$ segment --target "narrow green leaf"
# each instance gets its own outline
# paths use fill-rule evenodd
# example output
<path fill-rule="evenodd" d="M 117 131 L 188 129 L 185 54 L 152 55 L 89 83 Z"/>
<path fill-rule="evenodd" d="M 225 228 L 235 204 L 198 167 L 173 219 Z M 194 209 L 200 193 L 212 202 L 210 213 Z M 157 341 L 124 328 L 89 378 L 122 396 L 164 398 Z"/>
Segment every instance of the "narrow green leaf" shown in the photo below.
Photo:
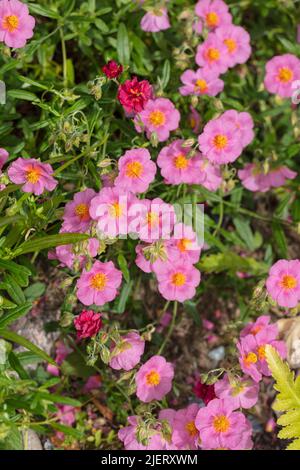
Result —
<path fill-rule="evenodd" d="M 24 254 L 38 251 L 49 248 L 58 246 L 71 244 L 83 241 L 89 238 L 88 234 L 72 233 L 63 233 L 65 234 L 51 235 L 44 237 L 36 238 L 25 242 L 14 252 L 14 257 Z"/>
<path fill-rule="evenodd" d="M 4 329 L 0 329 L 0 336 L 9 341 L 15 342 L 16 343 L 31 351 L 42 358 L 45 361 L 55 366 L 57 366 L 57 365 L 53 359 L 46 353 L 38 347 L 25 338 L 21 336 L 14 332 Z"/>
<path fill-rule="evenodd" d="M 117 39 L 117 48 L 118 58 L 120 62 L 124 65 L 129 65 L 130 59 L 130 48 L 128 34 L 127 29 L 124 23 L 120 23 L 118 30 Z"/>

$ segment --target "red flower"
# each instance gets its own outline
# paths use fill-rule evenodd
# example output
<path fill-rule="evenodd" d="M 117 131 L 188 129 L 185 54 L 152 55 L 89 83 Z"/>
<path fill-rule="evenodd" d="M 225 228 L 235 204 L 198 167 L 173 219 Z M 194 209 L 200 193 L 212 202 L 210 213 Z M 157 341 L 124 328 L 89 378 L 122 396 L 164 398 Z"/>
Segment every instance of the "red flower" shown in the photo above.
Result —
<path fill-rule="evenodd" d="M 150 98 L 152 98 L 152 88 L 150 84 L 147 80 L 138 81 L 137 77 L 134 77 L 133 79 L 125 81 L 123 84 L 119 86 L 118 95 L 118 99 L 124 108 L 127 113 L 136 113 L 140 112 L 144 109 L 145 105 Z"/>
<path fill-rule="evenodd" d="M 120 64 L 119 64 L 113 60 L 110 60 L 107 64 L 102 67 L 102 70 L 105 75 L 110 79 L 116 78 L 120 76 L 123 71 L 123 66 Z"/>
<path fill-rule="evenodd" d="M 201 380 L 196 380 L 195 384 L 193 388 L 193 392 L 198 398 L 202 399 L 206 406 L 212 399 L 216 398 L 214 387 L 214 385 L 207 385 L 202 383 Z"/>
<path fill-rule="evenodd" d="M 91 310 L 87 311 L 83 310 L 74 320 L 74 325 L 77 331 L 77 338 L 79 339 L 88 338 L 96 335 L 102 326 L 101 313 L 96 313 Z"/>

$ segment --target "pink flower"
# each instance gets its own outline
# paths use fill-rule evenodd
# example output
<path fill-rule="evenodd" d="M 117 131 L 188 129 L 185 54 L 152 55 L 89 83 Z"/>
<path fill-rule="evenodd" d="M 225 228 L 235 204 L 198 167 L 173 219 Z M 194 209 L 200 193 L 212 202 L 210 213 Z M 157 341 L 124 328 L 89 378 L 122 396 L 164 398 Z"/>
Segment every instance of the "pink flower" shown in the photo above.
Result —
<path fill-rule="evenodd" d="M 204 128 L 203 132 L 198 138 L 200 149 L 204 156 L 211 162 L 220 165 L 235 161 L 242 153 L 243 147 L 240 139 L 240 135 L 236 128 L 234 128 L 230 122 L 222 114 L 219 118 L 209 121 Z"/>
<path fill-rule="evenodd" d="M 212 72 L 216 75 L 219 75 L 226 72 L 228 69 L 227 46 L 214 34 L 210 34 L 204 42 L 197 47 L 196 60 L 197 65 L 206 69 Z"/>
<path fill-rule="evenodd" d="M 179 223 L 174 226 L 174 234 L 172 238 L 168 241 L 166 243 L 167 252 L 169 260 L 176 259 L 180 259 L 182 262 L 194 264 L 198 262 L 201 252 L 201 246 L 198 241 L 196 233 L 193 231 L 192 227 Z"/>
<path fill-rule="evenodd" d="M 27 39 L 30 39 L 33 35 L 33 31 L 35 24 L 35 18 L 29 15 L 29 10 L 27 5 L 17 0 L 1 0 L 0 5 L 0 41 L 3 41 L 8 47 L 17 48 L 21 48 L 25 46 Z"/>
<path fill-rule="evenodd" d="M 76 408 L 70 405 L 58 405 L 59 412 L 58 410 L 57 415 L 58 419 L 59 417 L 59 422 L 63 424 L 64 425 L 71 427 L 75 423 L 76 419 Z"/>
<path fill-rule="evenodd" d="M 137 255 L 135 260 L 136 264 L 143 272 L 148 273 L 154 272 L 162 266 L 162 264 L 167 263 L 169 259 L 169 254 L 166 245 L 166 241 L 159 240 L 159 241 L 152 244 L 138 244 L 135 250 Z"/>
<path fill-rule="evenodd" d="M 158 99 L 148 101 L 145 106 L 143 111 L 142 111 L 136 116 L 134 121 L 137 132 L 143 132 L 144 129 L 149 140 L 152 134 L 155 134 L 158 141 L 162 142 L 168 139 L 171 131 L 178 129 L 180 118 L 180 114 L 171 101 L 165 98 L 156 98 Z"/>
<path fill-rule="evenodd" d="M 103 188 L 96 197 L 91 200 L 90 207 L 90 214 L 92 218 L 97 221 L 97 226 L 98 230 L 107 236 L 111 237 L 115 237 L 120 234 L 125 235 L 129 233 L 131 220 L 130 214 L 131 208 L 134 204 L 138 204 L 139 202 L 134 195 L 119 187 L 112 188 Z"/>
<path fill-rule="evenodd" d="M 254 124 L 253 120 L 251 116 L 248 112 L 238 112 L 234 110 L 229 110 L 224 112 L 222 116 L 223 119 L 228 121 L 232 126 L 234 126 L 238 133 L 243 147 L 247 146 L 253 141 L 254 137 L 254 133 L 253 128 L 254 128 Z"/>
<path fill-rule="evenodd" d="M 72 351 L 63 341 L 57 341 L 56 345 L 56 352 L 55 361 L 58 366 L 62 364 L 65 359 Z M 47 364 L 47 372 L 53 375 L 58 377 L 60 375 L 60 371 L 59 368 L 51 364 Z"/>
<path fill-rule="evenodd" d="M 193 298 L 196 292 L 196 287 L 199 285 L 201 277 L 199 270 L 195 268 L 191 265 L 183 262 L 180 260 L 173 261 L 160 268 L 156 273 L 158 281 L 158 289 L 162 296 L 167 300 L 176 300 L 180 302 Z"/>
<path fill-rule="evenodd" d="M 78 263 L 78 267 L 82 268 L 86 263 L 90 257 L 96 257 L 98 253 L 99 247 L 99 241 L 95 238 L 91 238 L 87 241 L 82 243 L 82 250 L 78 253 L 78 246 L 74 251 L 74 245 L 62 245 L 57 247 L 54 252 L 48 252 L 48 259 L 56 259 L 61 262 L 61 266 L 65 266 L 69 268 L 69 269 L 73 269 L 75 263 Z"/>
<path fill-rule="evenodd" d="M 19 158 L 13 162 L 8 169 L 8 175 L 11 181 L 16 184 L 23 184 L 22 189 L 25 192 L 32 193 L 36 195 L 41 195 L 45 190 L 52 191 L 56 188 L 57 182 L 52 176 L 53 172 L 52 166 L 35 159 L 29 159 Z"/>
<path fill-rule="evenodd" d="M 133 77 L 131 80 L 127 80 L 119 86 L 118 95 L 118 99 L 121 104 L 125 109 L 126 113 L 130 114 L 134 114 L 142 111 L 144 108 L 147 102 L 152 96 L 152 87 L 147 80 L 138 81 L 137 77 Z"/>
<path fill-rule="evenodd" d="M 195 7 L 195 11 L 196 15 L 200 17 L 203 21 L 206 27 L 213 30 L 221 26 L 233 23 L 232 22 L 232 17 L 229 11 L 228 7 L 224 1 L 220 0 L 199 0 Z"/>
<path fill-rule="evenodd" d="M 147 12 L 143 17 L 140 24 L 143 31 L 149 32 L 153 32 L 153 33 L 165 30 L 169 28 L 170 26 L 167 9 L 165 8 L 156 8 Z"/>
<path fill-rule="evenodd" d="M 201 123 L 201 119 L 200 115 L 193 106 L 190 106 L 190 113 L 188 117 L 189 124 L 194 133 L 198 133 L 200 129 Z"/>
<path fill-rule="evenodd" d="M 199 439 L 199 432 L 195 424 L 195 420 L 199 410 L 199 405 L 195 404 L 190 404 L 187 408 L 177 411 L 174 417 L 172 425 L 173 428 L 172 441 L 178 449 L 185 450 L 196 450 L 200 444 Z"/>
<path fill-rule="evenodd" d="M 300 301 L 300 260 L 294 260 L 288 261 L 286 260 L 278 260 L 272 267 L 269 272 L 269 276 L 266 282 L 267 291 L 271 298 L 277 302 L 280 307 L 295 308 Z"/>
<path fill-rule="evenodd" d="M 217 73 L 208 69 L 204 68 L 204 69 L 199 68 L 195 73 L 193 70 L 186 70 L 181 76 L 181 80 L 184 86 L 180 87 L 179 91 L 183 96 L 192 95 L 202 95 L 215 96 L 222 92 L 224 88 L 224 84 L 223 80 L 219 79 Z"/>
<path fill-rule="evenodd" d="M 134 368 L 140 361 L 141 356 L 144 352 L 145 342 L 138 333 L 134 332 L 130 332 L 121 338 L 120 342 L 114 344 L 111 350 L 111 358 L 109 364 L 113 369 L 119 370 L 123 369 L 128 371 Z"/>
<path fill-rule="evenodd" d="M 255 382 L 259 382 L 262 378 L 262 376 L 270 376 L 271 374 L 266 361 L 265 354 L 265 346 L 270 345 L 275 348 L 282 358 L 286 358 L 286 348 L 283 341 L 276 341 L 272 339 L 272 333 L 271 335 L 266 331 L 262 331 L 255 336 L 251 335 L 243 336 L 237 344 L 237 348 L 240 354 L 239 360 L 242 371 L 247 375 L 249 375 Z"/>
<path fill-rule="evenodd" d="M 138 371 L 135 378 L 137 389 L 136 393 L 138 398 L 143 402 L 147 403 L 156 400 L 160 400 L 168 393 L 169 393 L 172 387 L 172 382 L 174 375 L 174 369 L 172 364 L 166 361 L 164 357 L 156 355 L 151 357 Z"/>
<path fill-rule="evenodd" d="M 96 313 L 91 310 L 83 310 L 74 320 L 74 325 L 77 332 L 77 338 L 79 339 L 90 338 L 94 336 L 98 333 L 102 326 L 102 321 L 100 313 Z"/>
<path fill-rule="evenodd" d="M 255 336 L 262 333 L 268 335 L 269 340 L 275 340 L 277 337 L 279 332 L 276 324 L 270 324 L 270 320 L 271 320 L 270 316 L 264 315 L 257 318 L 255 322 L 250 322 L 241 330 L 240 337 L 242 338 L 248 335 Z"/>
<path fill-rule="evenodd" d="M 112 301 L 117 296 L 117 290 L 120 286 L 122 281 L 122 275 L 121 271 L 117 270 L 112 261 L 104 262 L 96 261 L 89 272 L 85 268 L 77 282 L 77 297 L 83 304 L 88 306 L 94 304 L 98 306 L 101 306 L 108 302 Z"/>
<path fill-rule="evenodd" d="M 146 199 L 139 201 L 140 203 L 133 206 L 129 214 L 133 219 L 131 223 L 130 232 L 137 233 L 140 239 L 150 243 L 161 239 L 163 240 L 170 239 L 170 235 L 173 229 L 176 219 L 175 211 L 173 206 L 164 202 L 161 198 L 156 198 L 151 200 Z"/>
<path fill-rule="evenodd" d="M 294 179 L 298 174 L 285 166 L 282 166 L 272 169 L 267 173 L 264 172 L 263 166 L 258 164 L 252 163 L 247 163 L 244 168 L 238 171 L 238 175 L 241 181 L 243 186 L 247 189 L 251 191 L 267 192 L 273 187 L 278 187 L 283 186 L 287 183 L 287 179 Z"/>
<path fill-rule="evenodd" d="M 148 150 L 143 148 L 137 148 L 125 152 L 125 153 L 118 161 L 119 174 L 115 180 L 115 186 L 124 189 L 133 193 L 143 193 L 147 191 L 150 185 L 154 180 L 156 172 L 156 164 L 151 160 L 151 156 Z"/>
<path fill-rule="evenodd" d="M 251 434 L 252 430 L 250 424 L 241 412 L 233 411 L 234 407 L 230 399 L 213 399 L 206 407 L 199 410 L 195 422 L 200 434 L 202 448 L 207 450 L 214 449 L 246 450 L 252 448 Z"/>
<path fill-rule="evenodd" d="M 9 156 L 9 154 L 4 148 L 0 148 L 0 169 L 1 171 L 3 167 L 7 160 Z"/>
<path fill-rule="evenodd" d="M 72 201 L 67 203 L 65 207 L 63 218 L 64 222 L 62 228 L 63 232 L 85 232 L 89 230 L 92 220 L 89 212 L 91 200 L 95 197 L 96 193 L 93 189 L 87 189 L 84 191 L 80 192 L 75 195 Z"/>
<path fill-rule="evenodd" d="M 217 28 L 214 34 L 224 43 L 227 48 L 227 63 L 229 67 L 233 67 L 237 64 L 242 64 L 246 62 L 249 58 L 251 54 L 250 36 L 244 28 L 230 24 Z"/>
<path fill-rule="evenodd" d="M 94 375 L 89 377 L 83 388 L 84 393 L 85 393 L 89 394 L 91 391 L 96 390 L 101 387 L 101 377 L 98 375 Z"/>
<path fill-rule="evenodd" d="M 127 419 L 128 425 L 119 430 L 118 434 L 118 438 L 122 441 L 126 450 L 162 450 L 166 449 L 166 443 L 163 439 L 161 434 L 160 429 L 150 429 L 146 436 L 145 432 L 141 434 L 139 431 L 141 428 L 141 419 L 137 416 L 129 416 Z"/>
<path fill-rule="evenodd" d="M 264 81 L 265 88 L 270 92 L 278 95 L 283 98 L 290 98 L 293 94 L 294 90 L 292 87 L 292 83 L 300 79 L 300 60 L 295 56 L 291 54 L 283 54 L 285 55 L 276 56 L 266 63 L 266 75 Z"/>
<path fill-rule="evenodd" d="M 196 171 L 193 180 L 193 184 L 199 184 L 201 185 L 210 191 L 216 191 L 221 185 L 223 180 L 221 175 L 220 168 L 216 166 L 211 163 L 205 158 L 201 157 L 196 163 Z"/>
<path fill-rule="evenodd" d="M 162 176 L 165 178 L 167 184 L 173 184 L 177 185 L 183 183 L 192 184 L 195 177 L 196 167 L 199 163 L 200 154 L 197 152 L 194 156 L 189 156 L 191 149 L 182 146 L 184 140 L 175 140 L 170 145 L 163 147 L 158 156 L 157 161 L 157 165 L 160 167 Z"/>
<path fill-rule="evenodd" d="M 257 403 L 258 399 L 259 387 L 258 383 L 254 382 L 250 379 L 246 377 L 240 378 L 233 377 L 230 379 L 227 374 L 223 378 L 215 383 L 215 392 L 217 397 L 223 399 L 230 399 L 234 407 L 233 409 L 243 408 L 248 409 L 253 407 Z"/>

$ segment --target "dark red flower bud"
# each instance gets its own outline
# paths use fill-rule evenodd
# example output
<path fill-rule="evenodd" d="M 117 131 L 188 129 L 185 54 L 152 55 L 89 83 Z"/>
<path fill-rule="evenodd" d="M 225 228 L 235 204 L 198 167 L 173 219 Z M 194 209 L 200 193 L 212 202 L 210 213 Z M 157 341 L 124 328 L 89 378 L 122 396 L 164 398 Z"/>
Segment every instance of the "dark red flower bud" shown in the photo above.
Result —
<path fill-rule="evenodd" d="M 74 325 L 77 331 L 77 338 L 80 339 L 92 337 L 96 335 L 102 326 L 101 314 L 94 312 L 90 310 L 88 311 L 82 311 L 79 316 L 74 319 Z"/>
<path fill-rule="evenodd" d="M 110 79 L 117 78 L 120 76 L 123 71 L 123 66 L 120 64 L 119 64 L 113 60 L 110 60 L 107 64 L 102 67 L 102 70 L 105 75 Z"/>

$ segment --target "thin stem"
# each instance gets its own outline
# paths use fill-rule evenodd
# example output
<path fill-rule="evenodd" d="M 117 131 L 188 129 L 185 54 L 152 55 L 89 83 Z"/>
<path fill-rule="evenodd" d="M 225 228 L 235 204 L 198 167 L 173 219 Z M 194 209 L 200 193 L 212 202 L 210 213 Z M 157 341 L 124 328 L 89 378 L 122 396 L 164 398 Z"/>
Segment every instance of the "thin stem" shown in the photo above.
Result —
<path fill-rule="evenodd" d="M 170 325 L 169 329 L 165 338 L 157 354 L 160 355 L 161 355 L 173 332 L 175 326 L 177 314 L 178 304 L 176 300 L 174 303 L 172 319 Z"/>
<path fill-rule="evenodd" d="M 61 44 L 62 49 L 63 65 L 63 79 L 64 87 L 66 88 L 68 87 L 68 83 L 67 64 L 67 56 L 65 40 L 64 35 L 62 27 L 60 30 Z"/>
<path fill-rule="evenodd" d="M 219 213 L 219 217 L 218 224 L 213 234 L 213 237 L 215 237 L 221 228 L 222 226 L 224 215 L 224 207 L 223 194 L 221 194 L 220 207 Z"/>

